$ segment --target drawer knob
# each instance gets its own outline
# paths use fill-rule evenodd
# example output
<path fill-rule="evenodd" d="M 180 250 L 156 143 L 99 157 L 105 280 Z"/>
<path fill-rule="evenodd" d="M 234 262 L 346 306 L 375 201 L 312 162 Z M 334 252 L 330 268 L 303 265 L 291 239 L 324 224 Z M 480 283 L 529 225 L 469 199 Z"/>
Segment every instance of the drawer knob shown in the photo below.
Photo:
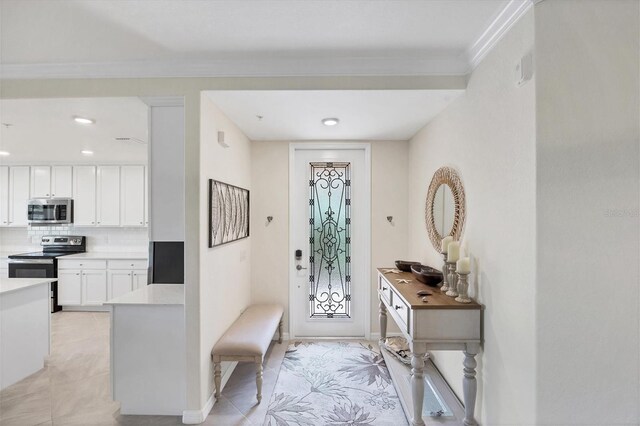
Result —
<path fill-rule="evenodd" d="M 385 291 L 387 290 L 387 287 L 382 287 L 382 290 Z"/>
<path fill-rule="evenodd" d="M 395 305 L 394 308 L 397 310 L 399 310 L 403 308 L 399 305 Z"/>

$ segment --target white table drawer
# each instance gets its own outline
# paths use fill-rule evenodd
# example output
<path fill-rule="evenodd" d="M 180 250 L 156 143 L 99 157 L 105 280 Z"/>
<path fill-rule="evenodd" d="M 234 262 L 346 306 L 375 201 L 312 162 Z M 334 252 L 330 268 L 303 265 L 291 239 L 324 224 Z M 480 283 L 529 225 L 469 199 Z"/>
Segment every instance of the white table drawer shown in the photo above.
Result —
<path fill-rule="evenodd" d="M 399 318 L 402 324 L 397 324 L 410 333 L 410 330 L 408 325 L 411 313 L 411 309 L 398 295 L 395 291 L 391 290 L 391 306 L 393 310 Z"/>
<path fill-rule="evenodd" d="M 81 269 L 85 270 L 90 269 L 96 270 L 97 269 L 106 269 L 107 264 L 106 260 L 92 260 L 70 259 L 60 259 L 58 262 L 59 269 Z"/>
<path fill-rule="evenodd" d="M 391 289 L 389 284 L 381 277 L 379 277 L 379 281 L 378 288 L 379 292 L 382 296 L 385 301 L 389 304 L 391 303 Z"/>
<path fill-rule="evenodd" d="M 148 264 L 147 260 L 141 260 L 138 259 L 134 260 L 108 260 L 108 269 L 121 270 L 144 269 L 147 269 Z"/>

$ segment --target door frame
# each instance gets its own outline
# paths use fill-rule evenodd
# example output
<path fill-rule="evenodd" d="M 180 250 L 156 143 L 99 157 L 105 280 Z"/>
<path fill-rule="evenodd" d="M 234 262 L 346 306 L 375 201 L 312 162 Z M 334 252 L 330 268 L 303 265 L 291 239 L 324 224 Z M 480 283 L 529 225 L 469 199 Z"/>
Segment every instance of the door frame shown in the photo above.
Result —
<path fill-rule="evenodd" d="M 296 151 L 311 150 L 362 150 L 364 154 L 364 186 L 367 190 L 363 201 L 364 210 L 369 213 L 364 215 L 364 229 L 369 231 L 362 237 L 365 250 L 364 263 L 365 276 L 364 297 L 365 306 L 364 313 L 364 338 L 370 341 L 371 327 L 371 210 L 371 144 L 366 142 L 290 142 L 289 147 L 289 187 L 288 191 L 289 237 L 289 280 L 288 284 L 289 290 L 289 333 L 290 339 L 297 338 L 292 306 L 294 302 L 294 288 L 296 276 L 294 272 L 295 268 L 295 260 L 293 254 L 295 243 L 292 230 L 292 194 L 295 183 L 295 167 Z M 359 338 L 361 336 L 352 336 Z"/>

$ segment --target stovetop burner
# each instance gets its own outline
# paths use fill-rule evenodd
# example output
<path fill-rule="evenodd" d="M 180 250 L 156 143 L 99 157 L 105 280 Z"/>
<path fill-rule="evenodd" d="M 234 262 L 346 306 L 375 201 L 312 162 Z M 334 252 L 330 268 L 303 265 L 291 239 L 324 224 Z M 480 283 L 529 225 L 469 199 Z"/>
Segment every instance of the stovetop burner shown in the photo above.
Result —
<path fill-rule="evenodd" d="M 43 251 L 10 255 L 8 259 L 20 259 L 27 260 L 31 259 L 35 260 L 40 259 L 53 259 L 60 256 L 82 253 L 86 252 L 86 238 L 83 236 L 43 236 L 41 240 L 41 244 L 43 247 Z"/>
<path fill-rule="evenodd" d="M 80 252 L 46 252 L 42 251 L 40 252 L 34 252 L 18 254 L 9 256 L 10 259 L 38 259 L 40 258 L 45 259 L 49 259 L 56 258 L 62 256 L 76 254 Z"/>

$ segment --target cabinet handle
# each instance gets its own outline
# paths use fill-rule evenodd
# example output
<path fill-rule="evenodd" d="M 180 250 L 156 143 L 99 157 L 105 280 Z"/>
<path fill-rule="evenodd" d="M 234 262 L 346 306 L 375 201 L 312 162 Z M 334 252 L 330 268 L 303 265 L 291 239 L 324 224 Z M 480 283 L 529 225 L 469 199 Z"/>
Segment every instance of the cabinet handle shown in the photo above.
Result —
<path fill-rule="evenodd" d="M 383 286 L 382 289 L 384 291 L 388 290 L 386 289 L 388 288 Z"/>
<path fill-rule="evenodd" d="M 399 310 L 403 308 L 399 305 L 395 305 L 394 308 L 397 310 Z"/>
<path fill-rule="evenodd" d="M 56 195 L 55 194 L 51 194 L 52 197 Z"/>
<path fill-rule="evenodd" d="M 140 222 L 140 224 L 143 224 L 143 222 Z"/>
<path fill-rule="evenodd" d="M 81 275 L 79 274 L 81 273 L 78 273 L 74 275 L 78 276 Z"/>

